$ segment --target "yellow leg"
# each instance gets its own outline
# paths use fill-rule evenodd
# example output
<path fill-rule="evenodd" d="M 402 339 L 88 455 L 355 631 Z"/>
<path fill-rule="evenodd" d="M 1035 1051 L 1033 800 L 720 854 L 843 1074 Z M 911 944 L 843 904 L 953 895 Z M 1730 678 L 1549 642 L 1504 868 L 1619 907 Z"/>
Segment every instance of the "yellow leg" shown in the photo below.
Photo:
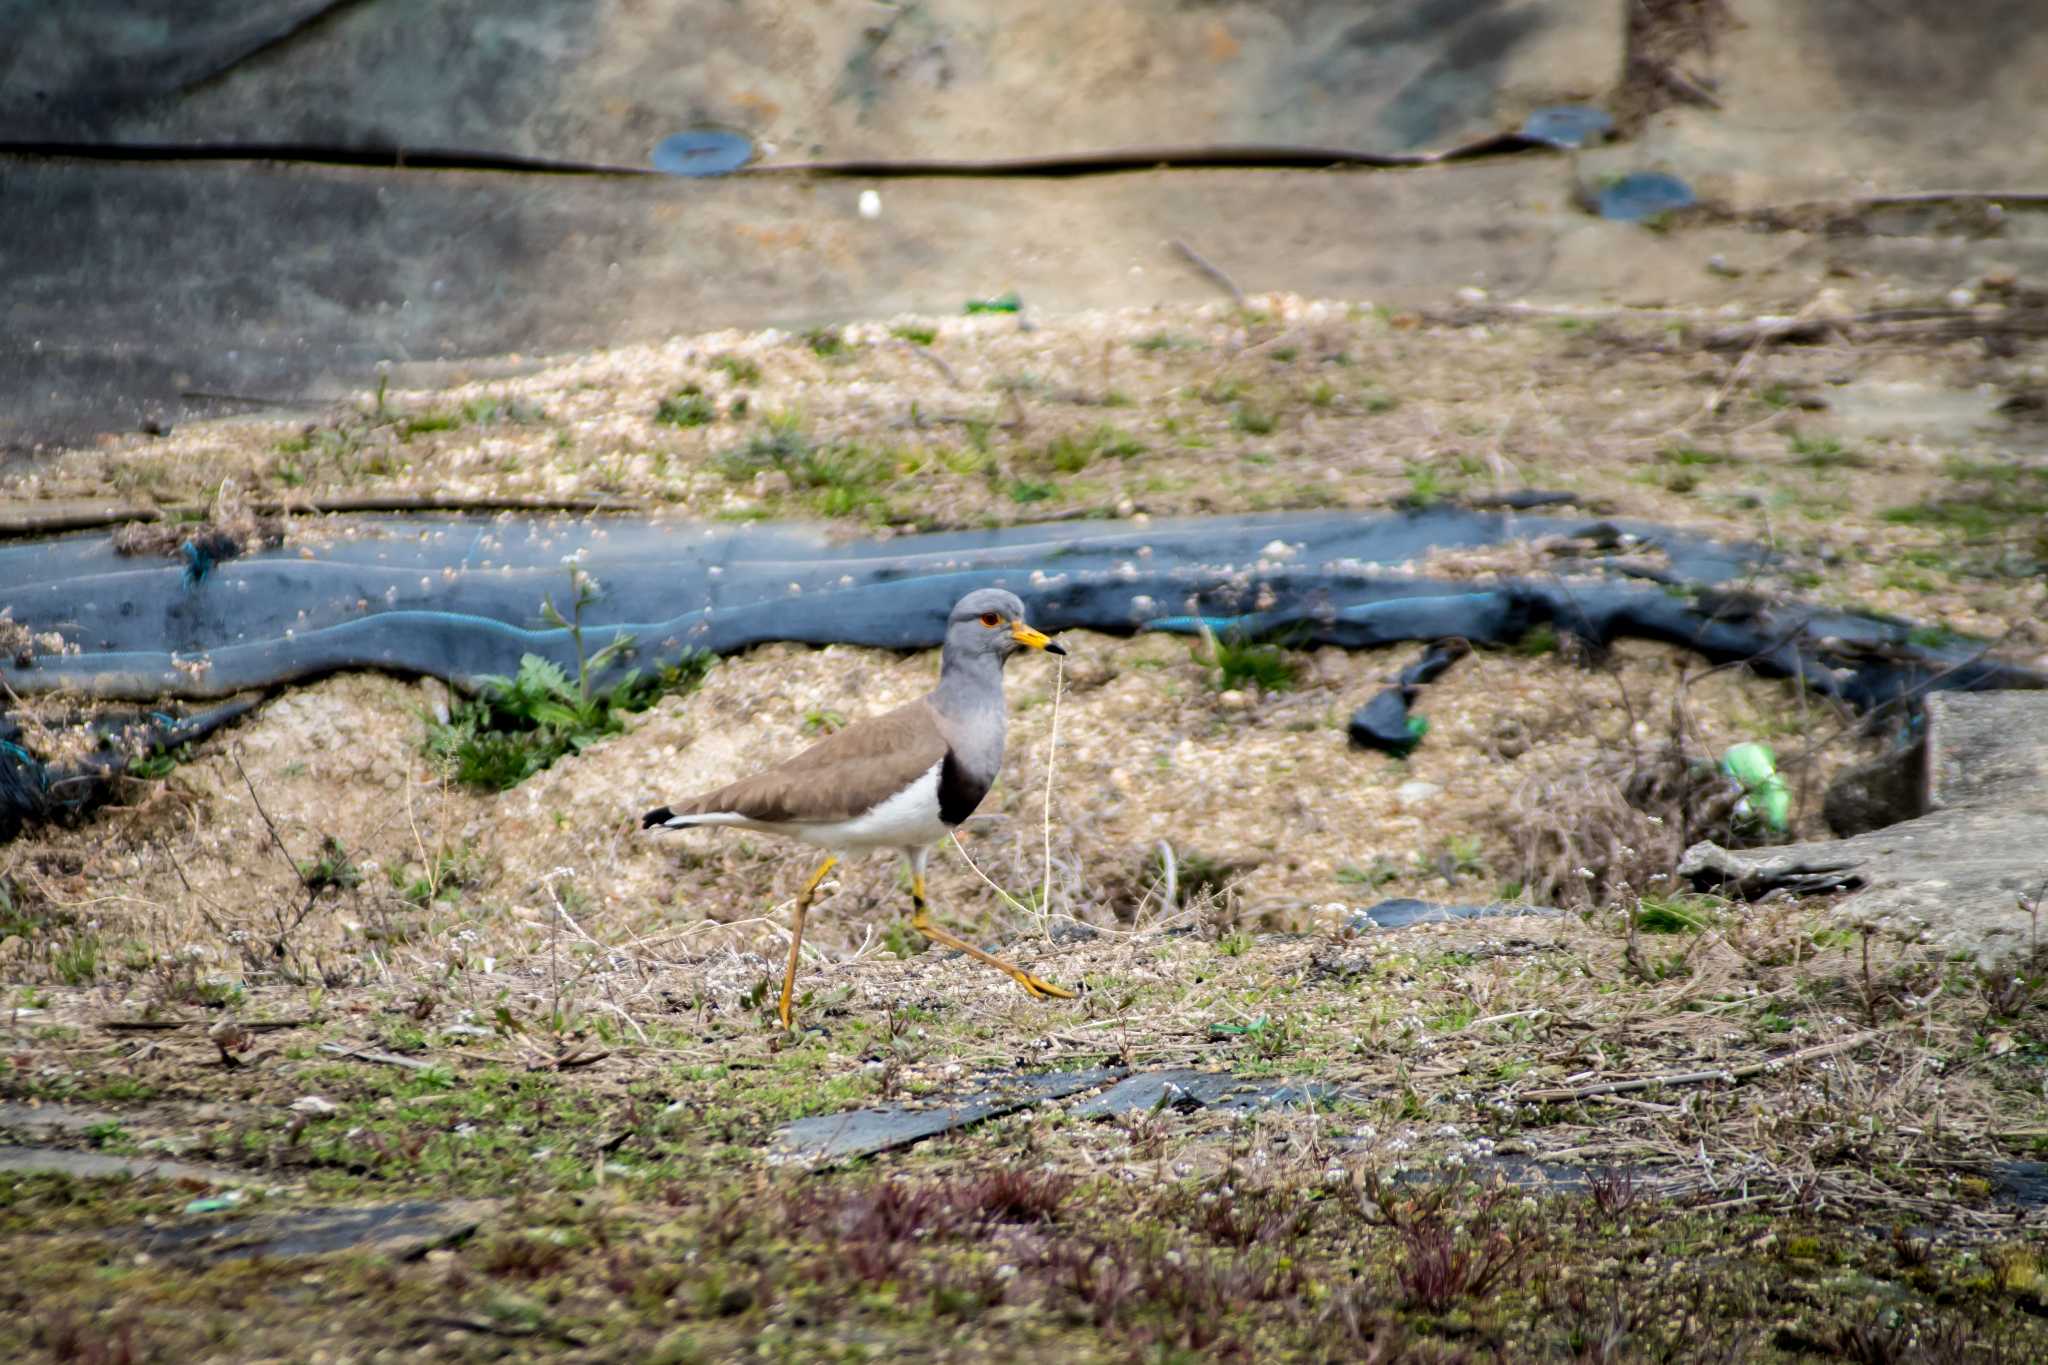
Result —
<path fill-rule="evenodd" d="M 931 923 L 922 873 L 913 873 L 912 892 L 914 906 L 913 927 L 931 940 L 963 952 L 1007 974 L 1034 997 L 1075 999 L 1075 992 L 1039 978 L 1015 965 L 982 950 Z"/>
<path fill-rule="evenodd" d="M 801 890 L 794 907 L 791 929 L 791 941 L 787 966 L 779 1003 L 779 1018 L 785 1030 L 793 1029 L 792 1003 L 794 982 L 798 966 L 801 941 L 808 909 L 816 889 L 837 862 L 836 855 L 827 857 Z"/>

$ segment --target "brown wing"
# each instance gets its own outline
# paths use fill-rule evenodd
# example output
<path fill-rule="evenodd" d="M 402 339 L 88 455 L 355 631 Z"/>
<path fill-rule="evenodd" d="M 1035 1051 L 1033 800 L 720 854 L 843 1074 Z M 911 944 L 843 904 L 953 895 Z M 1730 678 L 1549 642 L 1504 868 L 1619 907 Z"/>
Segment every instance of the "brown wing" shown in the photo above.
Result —
<path fill-rule="evenodd" d="M 675 816 L 733 812 L 759 821 L 785 823 L 825 823 L 855 818 L 908 786 L 946 756 L 947 744 L 928 705 L 922 699 L 893 711 L 849 725 L 782 764 L 670 807 Z"/>

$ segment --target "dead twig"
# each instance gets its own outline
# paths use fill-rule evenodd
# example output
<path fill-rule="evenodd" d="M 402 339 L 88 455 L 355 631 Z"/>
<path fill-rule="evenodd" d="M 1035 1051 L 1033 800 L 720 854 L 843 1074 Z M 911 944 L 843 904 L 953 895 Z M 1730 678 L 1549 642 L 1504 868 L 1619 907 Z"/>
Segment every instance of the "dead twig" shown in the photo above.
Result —
<path fill-rule="evenodd" d="M 914 356 L 935 368 L 950 386 L 957 389 L 963 387 L 956 373 L 946 361 L 928 348 L 898 338 L 894 344 L 899 348 Z"/>
<path fill-rule="evenodd" d="M 1722 1081 L 1731 1082 L 1796 1064 L 1829 1057 L 1853 1050 L 1881 1035 L 1884 1029 L 1868 1029 L 1842 1039 L 1797 1051 L 1783 1056 L 1733 1067 L 1668 1074 L 1525 1092 L 1514 1098 L 1528 1102 L 1559 1102 L 1657 1087 Z"/>
<path fill-rule="evenodd" d="M 326 1054 L 375 1064 L 392 1066 L 415 1072 L 425 1072 L 434 1068 L 432 1063 L 399 1055 L 349 1047 L 343 1044 L 322 1043 L 318 1050 Z"/>
<path fill-rule="evenodd" d="M 1230 294 L 1238 307 L 1246 307 L 1246 296 L 1230 276 L 1181 239 L 1171 239 L 1167 245 L 1209 279 Z"/>
<path fill-rule="evenodd" d="M 163 1020 L 110 1020 L 101 1022 L 99 1026 L 104 1031 L 119 1033 L 170 1031 L 209 1026 L 206 1020 L 167 1019 Z M 258 1021 L 243 1021 L 239 1028 L 248 1033 L 274 1032 L 309 1026 L 321 1022 L 310 1015 L 289 1019 Z"/>

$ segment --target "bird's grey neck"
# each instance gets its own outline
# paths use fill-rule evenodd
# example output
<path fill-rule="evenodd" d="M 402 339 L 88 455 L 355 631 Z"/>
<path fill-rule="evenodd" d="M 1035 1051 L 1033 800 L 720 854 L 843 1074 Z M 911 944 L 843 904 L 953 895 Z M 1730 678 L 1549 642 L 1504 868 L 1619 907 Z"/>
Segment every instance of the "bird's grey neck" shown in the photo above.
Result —
<path fill-rule="evenodd" d="M 999 719 L 1004 712 L 1002 660 L 991 654 L 974 654 L 945 659 L 938 685 L 930 695 L 931 704 L 943 715 L 955 720 L 982 719 L 992 710 Z"/>

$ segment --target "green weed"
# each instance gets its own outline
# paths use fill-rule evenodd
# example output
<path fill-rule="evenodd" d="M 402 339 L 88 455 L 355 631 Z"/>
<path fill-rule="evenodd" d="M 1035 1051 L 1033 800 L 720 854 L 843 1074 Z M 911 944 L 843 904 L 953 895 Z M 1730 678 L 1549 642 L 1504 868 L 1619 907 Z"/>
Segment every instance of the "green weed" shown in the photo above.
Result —
<path fill-rule="evenodd" d="M 686 428 L 702 426 L 714 422 L 717 417 L 716 404 L 697 384 L 686 384 L 673 394 L 660 400 L 654 416 L 656 423 Z"/>
<path fill-rule="evenodd" d="M 425 749 L 465 784 L 506 790 L 561 758 L 624 730 L 623 715 L 648 708 L 665 693 L 693 691 L 710 667 L 711 657 L 694 650 L 648 674 L 632 669 L 610 688 L 595 688 L 592 679 L 634 652 L 635 639 L 623 632 L 593 653 L 588 650 L 580 617 L 600 597 L 596 581 L 580 569 L 571 570 L 573 620 L 562 617 L 550 598 L 542 600 L 542 619 L 570 632 L 578 659 L 574 681 L 559 664 L 538 655 L 526 654 L 515 677 L 484 677 L 482 695 L 455 706 L 447 723 L 429 726 Z"/>
<path fill-rule="evenodd" d="M 821 327 L 807 330 L 799 335 L 799 340 L 815 354 L 822 358 L 841 358 L 850 354 L 850 349 L 839 329 L 835 327 Z"/>
<path fill-rule="evenodd" d="M 1699 933 L 1716 923 L 1715 911 L 1721 903 L 1712 897 L 1693 895 L 1645 896 L 1635 911 L 1635 926 L 1643 932 L 1660 934 Z"/>
<path fill-rule="evenodd" d="M 168 777 L 179 765 L 190 761 L 192 757 L 191 745 L 186 742 L 169 751 L 157 746 L 151 753 L 130 763 L 126 770 L 128 775 L 145 780 L 157 781 Z"/>
<path fill-rule="evenodd" d="M 1220 637 L 1204 629 L 1202 640 L 1191 653 L 1195 661 L 1210 671 L 1210 683 L 1218 691 L 1242 689 L 1249 685 L 1268 692 L 1291 690 L 1299 680 L 1300 664 L 1293 655 L 1273 643 L 1256 643 L 1243 639 L 1234 631 Z"/>
<path fill-rule="evenodd" d="M 403 419 L 398 423 L 397 432 L 400 442 L 408 442 L 416 435 L 460 429 L 464 424 L 464 419 L 459 412 L 438 411 L 415 415 Z"/>
<path fill-rule="evenodd" d="M 1732 457 L 1724 452 L 1712 451 L 1680 443 L 1668 446 L 1659 451 L 1656 457 L 1659 463 L 1683 467 L 1713 466 L 1730 463 Z"/>
<path fill-rule="evenodd" d="M 736 384 L 754 385 L 761 380 L 762 372 L 758 363 L 747 357 L 726 353 L 713 358 L 710 363 L 712 368 L 723 372 Z"/>
<path fill-rule="evenodd" d="M 1814 469 L 1867 468 L 1870 462 L 1865 456 L 1846 448 L 1836 437 L 1810 437 L 1794 432 L 1788 438 L 1788 445 L 1795 462 L 1804 467 Z"/>
<path fill-rule="evenodd" d="M 1076 473 L 1088 468 L 1097 458 L 1127 459 L 1143 453 L 1146 447 L 1130 434 L 1105 423 L 1087 432 L 1064 434 L 1055 438 L 1044 447 L 1040 457 L 1044 465 L 1057 472 Z"/>
<path fill-rule="evenodd" d="M 1341 883 L 1376 888 L 1401 878 L 1405 873 L 1389 859 L 1383 855 L 1375 857 L 1364 869 L 1352 864 L 1342 865 L 1335 870 L 1335 879 Z"/>
<path fill-rule="evenodd" d="M 1233 429 L 1248 435 L 1268 435 L 1276 428 L 1276 419 L 1269 413 L 1245 403 L 1238 403 L 1233 407 L 1230 418 Z"/>

